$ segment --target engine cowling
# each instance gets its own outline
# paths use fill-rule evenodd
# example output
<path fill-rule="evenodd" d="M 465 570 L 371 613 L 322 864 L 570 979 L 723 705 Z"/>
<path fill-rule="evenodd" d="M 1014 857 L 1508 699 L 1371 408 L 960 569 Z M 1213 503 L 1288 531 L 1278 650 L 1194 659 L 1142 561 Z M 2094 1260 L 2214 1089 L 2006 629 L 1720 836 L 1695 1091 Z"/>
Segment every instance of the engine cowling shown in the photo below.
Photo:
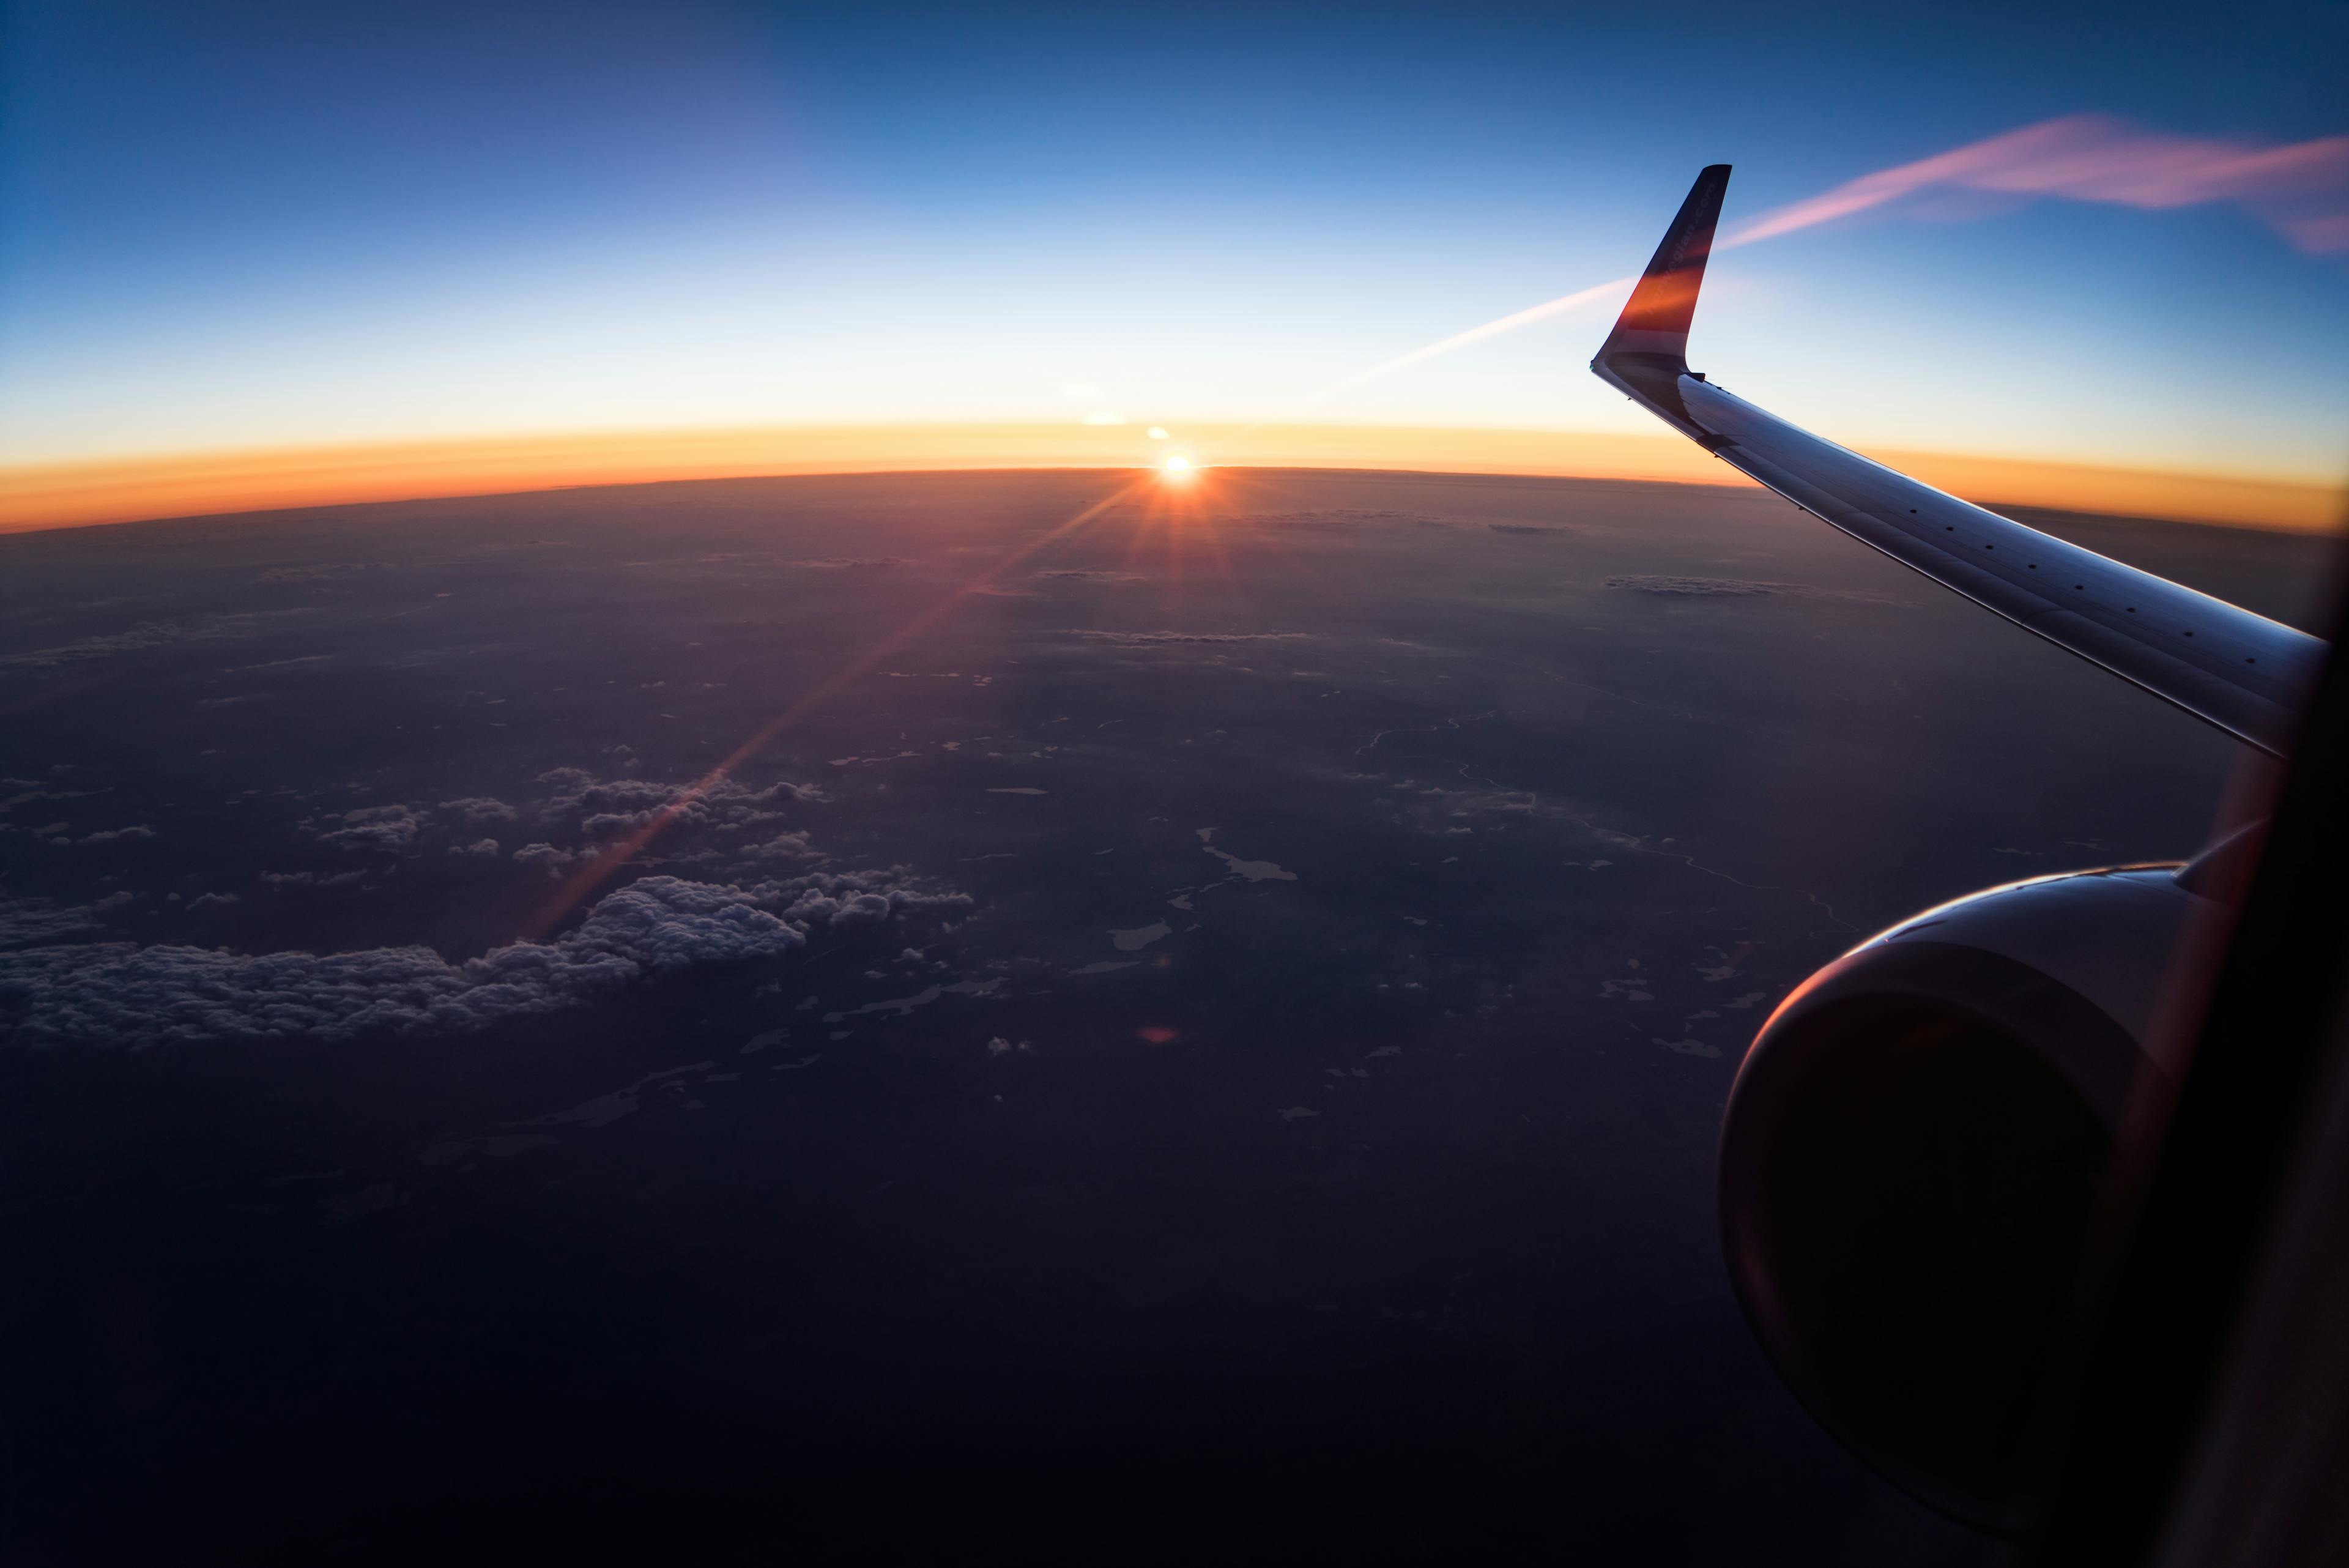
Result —
<path fill-rule="evenodd" d="M 1977 1527 L 2005 1532 L 2019 1526 L 2033 1433 L 2064 1349 L 2092 1213 L 2130 1085 L 2168 1054 L 2161 1019 L 2195 1002 L 2199 965 L 2175 961 L 2182 944 L 2209 940 L 2227 913 L 2214 886 L 2226 869 L 2206 858 L 2191 867 L 2131 867 L 2038 878 L 1978 893 L 1900 922 L 1823 968 L 1778 1006 L 1748 1051 L 1728 1100 L 1718 1162 L 1719 1212 L 1732 1285 L 1767 1355 L 1814 1417 L 1854 1454 L 1927 1503 Z"/>

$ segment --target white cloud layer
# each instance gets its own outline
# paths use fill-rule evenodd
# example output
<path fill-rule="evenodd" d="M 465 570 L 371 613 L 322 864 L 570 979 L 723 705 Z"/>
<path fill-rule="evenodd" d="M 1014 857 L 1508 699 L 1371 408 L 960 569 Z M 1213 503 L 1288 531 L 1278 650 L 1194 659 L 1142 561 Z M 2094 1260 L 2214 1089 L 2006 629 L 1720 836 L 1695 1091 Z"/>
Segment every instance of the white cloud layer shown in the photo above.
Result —
<path fill-rule="evenodd" d="M 18 1038 L 34 1044 L 84 1044 L 129 1048 L 245 1037 L 313 1036 L 341 1041 L 369 1033 L 458 1033 L 581 1005 L 630 985 L 697 968 L 779 958 L 805 944 L 812 928 L 883 921 L 907 911 L 955 915 L 971 906 L 967 895 L 915 888 L 893 872 L 821 875 L 747 888 L 648 876 L 602 898 L 579 927 L 548 941 L 517 943 L 453 964 L 422 945 L 324 955 L 300 952 L 248 955 L 185 946 L 106 944 L 42 947 L 0 954 L 0 1007 L 17 1015 Z M 35 929 L 57 919 L 57 911 L 26 911 Z"/>

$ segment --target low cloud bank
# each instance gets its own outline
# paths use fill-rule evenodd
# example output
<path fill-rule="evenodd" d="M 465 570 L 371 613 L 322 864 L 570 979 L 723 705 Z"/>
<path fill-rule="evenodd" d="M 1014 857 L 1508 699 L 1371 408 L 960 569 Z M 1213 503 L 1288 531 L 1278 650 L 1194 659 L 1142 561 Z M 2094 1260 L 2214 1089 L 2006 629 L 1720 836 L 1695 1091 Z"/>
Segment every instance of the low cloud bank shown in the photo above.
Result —
<path fill-rule="evenodd" d="M 459 1033 L 582 1005 L 631 985 L 698 968 L 776 959 L 805 945 L 812 929 L 881 922 L 910 912 L 952 917 L 972 907 L 967 895 L 916 887 L 895 871 L 813 875 L 746 888 L 648 876 L 601 898 L 579 927 L 550 940 L 517 943 L 455 964 L 420 945 L 335 954 L 295 952 L 248 955 L 182 946 L 118 943 L 39 947 L 0 954 L 0 1010 L 14 1014 L 16 1037 L 27 1044 L 138 1047 L 227 1039 L 307 1035 L 342 1041 L 370 1033 Z M 78 928 L 54 910 L 26 910 L 32 934 L 64 934 Z"/>

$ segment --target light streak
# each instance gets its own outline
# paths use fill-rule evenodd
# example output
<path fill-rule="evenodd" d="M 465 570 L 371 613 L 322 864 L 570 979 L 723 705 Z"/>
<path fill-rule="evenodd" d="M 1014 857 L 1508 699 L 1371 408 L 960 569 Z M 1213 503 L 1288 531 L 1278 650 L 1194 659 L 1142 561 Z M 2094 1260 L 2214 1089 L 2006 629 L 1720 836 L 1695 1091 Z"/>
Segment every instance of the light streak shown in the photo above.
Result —
<path fill-rule="evenodd" d="M 571 872 L 555 893 L 525 921 L 519 936 L 533 940 L 564 919 L 581 901 L 656 839 L 675 818 L 782 732 L 870 673 L 881 661 L 933 626 L 953 607 L 1050 544 L 1065 537 L 1154 483 L 1154 473 L 1123 486 L 1007 556 L 847 662 L 740 743 L 722 760 L 625 837 L 612 842 Z"/>

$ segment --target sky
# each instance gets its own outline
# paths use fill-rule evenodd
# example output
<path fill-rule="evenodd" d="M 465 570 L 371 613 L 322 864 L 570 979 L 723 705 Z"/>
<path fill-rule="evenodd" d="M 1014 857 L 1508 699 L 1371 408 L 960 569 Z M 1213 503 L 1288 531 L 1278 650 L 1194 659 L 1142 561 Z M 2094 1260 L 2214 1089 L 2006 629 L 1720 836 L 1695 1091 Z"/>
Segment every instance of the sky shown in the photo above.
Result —
<path fill-rule="evenodd" d="M 681 0 L 654 5 L 138 5 L 38 0 L 0 13 L 0 527 L 339 494 L 698 472 L 1026 461 L 1137 462 L 1176 444 L 1209 462 L 1409 461 L 1413 465 L 1687 473 L 1651 421 L 1587 373 L 1592 347 L 1700 166 L 1734 163 L 1724 230 L 1692 344 L 1692 362 L 1764 407 L 1863 451 L 2040 465 L 2046 473 L 2182 472 L 2297 487 L 2302 514 L 2349 462 L 2349 5 L 1884 6 L 812 7 Z M 1416 352 L 1570 295 L 1583 302 L 1423 358 Z"/>

